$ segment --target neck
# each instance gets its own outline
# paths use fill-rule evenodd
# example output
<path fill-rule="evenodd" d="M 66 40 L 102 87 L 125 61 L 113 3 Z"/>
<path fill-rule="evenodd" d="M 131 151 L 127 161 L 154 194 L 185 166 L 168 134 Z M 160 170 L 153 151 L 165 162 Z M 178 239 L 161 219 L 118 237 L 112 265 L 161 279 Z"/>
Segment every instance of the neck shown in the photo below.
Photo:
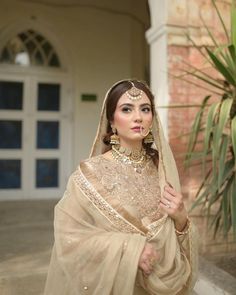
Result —
<path fill-rule="evenodd" d="M 120 145 L 120 146 L 125 148 L 128 149 L 132 150 L 141 151 L 142 149 L 142 141 L 136 142 L 122 142 L 121 140 Z"/>

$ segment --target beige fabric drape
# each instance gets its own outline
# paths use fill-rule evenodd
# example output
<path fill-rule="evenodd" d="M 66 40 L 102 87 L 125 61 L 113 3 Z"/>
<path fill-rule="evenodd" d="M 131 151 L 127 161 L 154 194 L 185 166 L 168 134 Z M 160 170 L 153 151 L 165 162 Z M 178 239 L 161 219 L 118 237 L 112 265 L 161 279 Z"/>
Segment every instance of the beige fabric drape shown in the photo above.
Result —
<path fill-rule="evenodd" d="M 149 294 L 160 295 L 191 294 L 191 290 L 196 280 L 197 272 L 197 236 L 195 226 L 191 223 L 188 234 L 181 236 L 176 235 L 172 219 L 165 215 L 158 220 L 146 226 L 135 216 L 120 204 L 115 198 L 111 198 L 108 190 L 101 186 L 101 182 L 97 178 L 97 172 L 96 167 L 93 163 L 93 159 L 104 160 L 101 155 L 107 150 L 100 139 L 106 130 L 107 122 L 105 118 L 105 100 L 100 123 L 91 154 L 92 159 L 82 162 L 76 171 L 71 175 L 64 195 L 55 208 L 55 220 L 54 224 L 55 240 L 45 290 L 45 295 L 76 295 L 80 294 L 99 295 L 142 295 Z M 168 144 L 164 138 L 161 126 L 156 113 L 153 123 L 153 132 L 155 140 L 154 148 L 158 148 L 160 160 L 158 169 L 160 190 L 161 194 L 164 186 L 168 181 L 176 190 L 180 191 L 179 179 L 174 159 Z M 144 246 L 147 241 L 153 244 L 160 254 L 160 260 L 155 265 L 153 273 L 147 279 L 138 268 L 138 262 Z"/>

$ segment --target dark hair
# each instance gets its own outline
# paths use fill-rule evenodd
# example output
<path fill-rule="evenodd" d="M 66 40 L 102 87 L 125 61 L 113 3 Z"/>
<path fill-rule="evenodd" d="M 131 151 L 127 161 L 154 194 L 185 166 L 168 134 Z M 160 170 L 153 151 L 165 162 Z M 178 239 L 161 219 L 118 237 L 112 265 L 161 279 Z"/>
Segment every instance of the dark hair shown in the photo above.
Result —
<path fill-rule="evenodd" d="M 136 80 L 124 80 L 114 86 L 109 92 L 107 96 L 106 105 L 106 117 L 108 121 L 107 129 L 106 132 L 107 132 L 103 138 L 103 142 L 108 146 L 110 146 L 110 137 L 113 133 L 110 124 L 113 121 L 116 108 L 118 102 L 121 96 L 128 90 L 132 87 L 131 81 L 134 85 L 134 86 L 141 90 L 146 94 L 150 101 L 151 105 L 152 114 L 154 115 L 154 97 L 148 86 L 145 82 L 143 82 Z M 155 150 L 151 148 L 151 144 L 145 144 L 143 143 L 147 153 L 151 156 L 155 164 L 159 163 L 158 162 L 158 152 Z"/>

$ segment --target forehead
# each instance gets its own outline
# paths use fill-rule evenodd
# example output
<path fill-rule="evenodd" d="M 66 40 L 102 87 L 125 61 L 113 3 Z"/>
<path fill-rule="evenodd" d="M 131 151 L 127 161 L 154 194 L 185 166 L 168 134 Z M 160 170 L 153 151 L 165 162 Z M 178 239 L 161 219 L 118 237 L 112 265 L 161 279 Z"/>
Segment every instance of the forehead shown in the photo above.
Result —
<path fill-rule="evenodd" d="M 151 104 L 150 100 L 146 94 L 147 93 L 143 92 L 142 95 L 141 99 L 135 100 L 131 100 L 126 94 L 125 92 L 119 99 L 117 105 L 118 106 L 125 104 L 130 104 L 139 105 L 144 104 L 148 103 L 146 104 Z"/>

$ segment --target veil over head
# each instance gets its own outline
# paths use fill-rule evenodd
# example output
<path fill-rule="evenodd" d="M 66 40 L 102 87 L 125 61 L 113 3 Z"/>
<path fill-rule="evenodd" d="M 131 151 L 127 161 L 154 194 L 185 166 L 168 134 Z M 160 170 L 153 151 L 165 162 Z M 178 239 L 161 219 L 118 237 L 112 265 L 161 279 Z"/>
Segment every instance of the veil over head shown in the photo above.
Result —
<path fill-rule="evenodd" d="M 108 168 L 110 162 L 98 156 L 106 152 L 110 147 L 104 144 L 103 139 L 107 133 L 108 121 L 106 117 L 106 105 L 108 96 L 111 90 L 119 84 L 128 80 L 122 80 L 113 85 L 108 91 L 105 97 L 102 109 L 99 126 L 91 152 L 90 158 L 83 161 L 69 179 L 66 190 L 62 198 L 55 207 L 54 234 L 55 240 L 44 295 L 67 295 L 89 294 L 98 295 L 102 294 L 125 295 L 163 294 L 170 295 L 189 295 L 197 277 L 197 237 L 194 227 L 191 222 L 185 234 L 178 236 L 175 231 L 174 222 L 166 213 L 152 223 L 143 224 L 141 218 L 131 210 L 134 206 L 123 205 L 118 195 L 113 195 L 110 189 L 110 185 L 115 178 L 110 176 L 111 169 L 116 174 L 123 170 L 115 171 L 115 167 L 125 168 L 113 162 Z M 154 177 L 150 179 L 144 184 L 145 189 L 151 187 L 149 194 L 153 194 L 152 184 L 156 184 L 160 187 L 154 196 L 159 197 L 166 183 L 171 184 L 176 190 L 180 191 L 179 178 L 175 162 L 168 143 L 165 138 L 157 112 L 153 110 L 152 132 L 154 139 L 153 148 L 158 151 L 158 172 L 154 165 L 150 165 L 155 172 Z M 153 267 L 153 271 L 148 277 L 144 276 L 142 271 L 139 267 L 139 259 L 148 240 L 160 254 L 160 259 Z M 139 180 L 132 171 L 132 177 L 127 179 L 126 185 L 131 186 L 129 181 L 133 181 L 135 186 Z M 152 208 L 152 203 L 147 202 L 145 191 L 141 191 L 140 198 Z M 119 195 L 125 192 L 126 188 L 122 183 L 118 190 Z M 151 174 L 145 173 L 143 178 L 144 183 Z M 126 199 L 130 200 L 130 191 L 128 190 Z M 102 173 L 106 171 L 99 168 L 107 168 L 106 176 Z M 136 191 L 143 185 L 141 181 Z"/>
<path fill-rule="evenodd" d="M 160 178 L 160 183 L 161 191 L 163 190 L 163 186 L 168 183 L 174 187 L 178 191 L 180 191 L 180 186 L 179 177 L 174 157 L 167 141 L 165 138 L 163 130 L 156 108 L 156 98 L 153 103 L 154 103 L 153 117 L 152 128 L 152 133 L 154 138 L 154 142 L 152 148 L 157 150 L 159 155 L 159 166 L 158 166 Z M 131 82 L 136 81 L 143 84 L 147 88 L 148 88 L 147 84 L 134 79 L 125 79 L 119 81 L 112 85 L 110 89 L 107 92 L 104 99 L 98 127 L 94 142 L 91 150 L 90 157 L 96 156 L 104 153 L 109 150 L 109 147 L 103 142 L 103 138 L 107 131 L 107 126 L 111 123 L 107 121 L 106 112 L 106 105 L 108 96 L 113 89 L 118 85 L 124 82 Z"/>

